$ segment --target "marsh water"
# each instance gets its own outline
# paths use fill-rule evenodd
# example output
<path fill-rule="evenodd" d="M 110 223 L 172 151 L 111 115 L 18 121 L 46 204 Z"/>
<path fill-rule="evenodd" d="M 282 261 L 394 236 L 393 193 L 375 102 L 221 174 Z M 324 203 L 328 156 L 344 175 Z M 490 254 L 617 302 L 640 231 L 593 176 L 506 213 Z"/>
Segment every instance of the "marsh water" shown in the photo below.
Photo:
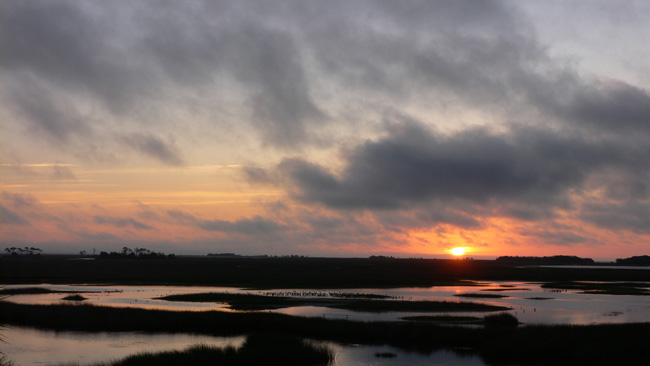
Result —
<path fill-rule="evenodd" d="M 539 283 L 505 281 L 477 283 L 473 286 L 440 286 L 424 288 L 305 290 L 251 290 L 221 287 L 64 285 L 13 285 L 4 288 L 37 287 L 58 291 L 78 292 L 88 299 L 83 303 L 106 306 L 187 311 L 205 311 L 210 310 L 231 311 L 226 304 L 170 301 L 156 299 L 163 296 L 178 294 L 220 292 L 315 298 L 358 295 L 382 295 L 392 299 L 418 301 L 418 300 L 472 302 L 504 306 L 524 324 L 580 324 L 650 322 L 650 296 L 587 294 L 572 290 L 555 290 L 542 288 Z M 53 332 L 32 330 L 28 328 L 10 327 L 1 332 L 8 343 L 3 346 L 3 352 L 18 365 L 76 362 L 82 364 L 120 358 L 137 352 L 182 349 L 194 344 L 237 345 L 244 341 L 243 337 L 226 338 L 181 334 L 162 335 L 133 332 L 117 333 Z M 482 365 L 482 361 L 477 357 L 462 357 L 450 351 L 442 351 L 427 355 L 409 353 L 388 347 L 357 346 L 329 344 L 337 355 L 337 365 L 412 365 L 425 364 L 454 365 Z M 371 313 L 315 306 L 297 306 L 272 311 L 292 315 L 370 321 L 399 320 L 403 317 L 423 313 L 399 312 Z M 34 295 L 13 295 L 5 301 L 28 304 L 70 303 L 62 299 L 66 292 Z M 502 295 L 502 298 L 466 298 L 457 296 L 466 293 Z M 483 316 L 487 313 L 446 312 L 439 315 L 460 315 Z M 393 358 L 378 358 L 373 355 L 378 352 L 389 352 L 398 355 Z"/>
<path fill-rule="evenodd" d="M 150 334 L 138 332 L 102 332 L 98 333 L 45 331 L 18 327 L 8 327 L 2 332 L 8 341 L 3 347 L 3 351 L 16 365 L 37 365 L 72 364 L 85 365 L 119 359 L 141 352 L 152 352 L 184 349 L 195 344 L 205 344 L 219 347 L 228 346 L 240 346 L 245 340 L 246 336 L 234 337 L 215 337 L 203 335 L 181 334 Z M 439 365 L 485 365 L 478 356 L 461 356 L 451 351 L 439 351 L 428 354 L 411 353 L 388 346 L 343 345 L 329 342 L 322 342 L 333 350 L 335 357 L 334 366 L 340 366 Z M 395 357 L 385 358 L 375 357 L 377 353 L 390 353 Z"/>
<path fill-rule="evenodd" d="M 5 289 L 31 287 L 37 287 L 56 291 L 77 292 L 87 298 L 84 303 L 106 306 L 185 311 L 206 311 L 210 310 L 231 311 L 225 303 L 168 301 L 156 299 L 163 296 L 181 294 L 219 292 L 307 298 L 333 297 L 343 295 L 381 295 L 391 299 L 419 301 L 449 301 L 482 303 L 509 307 L 512 314 L 525 324 L 585 324 L 610 323 L 650 322 L 650 296 L 593 294 L 585 294 L 578 290 L 543 289 L 540 283 L 501 281 L 497 282 L 481 282 L 473 286 L 439 286 L 422 288 L 311 290 L 307 289 L 251 290 L 223 287 L 163 286 L 109 286 L 87 285 L 7 285 Z M 370 321 L 398 320 L 405 316 L 423 314 L 406 312 L 387 312 L 381 313 L 361 312 L 317 306 L 295 306 L 272 311 L 292 315 Z M 32 295 L 13 295 L 7 301 L 24 304 L 72 303 L 61 299 L 69 294 L 63 293 Z M 458 296 L 464 294 L 501 295 L 503 298 L 466 298 Z M 463 315 L 481 316 L 486 314 L 463 312 Z M 457 315 L 459 313 L 443 313 Z"/>

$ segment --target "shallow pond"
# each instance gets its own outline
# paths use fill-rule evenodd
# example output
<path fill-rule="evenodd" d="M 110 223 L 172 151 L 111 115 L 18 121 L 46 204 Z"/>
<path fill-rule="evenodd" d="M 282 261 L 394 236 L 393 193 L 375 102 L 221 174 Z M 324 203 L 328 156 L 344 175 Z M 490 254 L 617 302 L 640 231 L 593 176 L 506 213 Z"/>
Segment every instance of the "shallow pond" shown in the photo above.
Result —
<path fill-rule="evenodd" d="M 63 332 L 45 331 L 19 327 L 8 327 L 1 332 L 8 342 L 3 346 L 3 351 L 9 359 L 17 365 L 49 365 L 66 363 L 85 365 L 119 359 L 141 352 L 153 352 L 175 350 L 180 350 L 196 344 L 206 344 L 221 347 L 230 345 L 238 347 L 245 341 L 245 337 L 216 337 L 201 335 L 179 334 L 150 334 L 138 332 L 93 333 L 85 332 Z M 451 351 L 439 351 L 429 354 L 412 353 L 388 346 L 373 346 L 343 345 L 326 342 L 321 342 L 333 350 L 336 359 L 332 366 L 339 366 L 444 365 L 485 365 L 478 356 L 460 356 Z M 388 353 L 395 357 L 375 357 L 377 353 Z"/>

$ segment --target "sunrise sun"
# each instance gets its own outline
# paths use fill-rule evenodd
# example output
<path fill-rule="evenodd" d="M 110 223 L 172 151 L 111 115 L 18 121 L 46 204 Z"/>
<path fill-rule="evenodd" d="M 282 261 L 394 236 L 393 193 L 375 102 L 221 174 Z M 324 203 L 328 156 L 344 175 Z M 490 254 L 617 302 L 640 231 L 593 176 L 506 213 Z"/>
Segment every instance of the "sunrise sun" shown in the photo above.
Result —
<path fill-rule="evenodd" d="M 450 250 L 450 252 L 455 256 L 461 256 L 464 254 L 465 254 L 467 248 L 463 247 L 456 247 Z"/>

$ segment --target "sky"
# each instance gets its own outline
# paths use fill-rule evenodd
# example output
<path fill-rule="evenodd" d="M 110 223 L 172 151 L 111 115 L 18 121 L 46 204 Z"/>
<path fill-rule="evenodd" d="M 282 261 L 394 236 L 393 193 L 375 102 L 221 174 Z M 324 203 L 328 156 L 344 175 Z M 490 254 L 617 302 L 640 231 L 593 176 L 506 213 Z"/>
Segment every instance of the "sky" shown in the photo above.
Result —
<path fill-rule="evenodd" d="M 447 257 L 453 247 L 465 247 L 469 257 L 573 255 L 606 260 L 650 253 L 650 3 L 643 1 L 308 1 L 125 1 L 3 0 L 0 4 L 0 246 L 37 247 L 49 254 L 120 250 L 124 246 L 178 254 L 230 253 L 256 255 Z"/>

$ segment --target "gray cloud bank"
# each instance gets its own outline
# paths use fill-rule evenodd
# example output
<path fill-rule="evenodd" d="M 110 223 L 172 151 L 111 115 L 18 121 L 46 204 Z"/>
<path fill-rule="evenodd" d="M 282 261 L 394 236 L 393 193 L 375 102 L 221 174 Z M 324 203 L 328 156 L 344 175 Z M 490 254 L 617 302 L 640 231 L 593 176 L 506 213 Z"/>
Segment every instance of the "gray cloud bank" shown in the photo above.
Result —
<path fill-rule="evenodd" d="M 136 2 L 28 1 L 3 0 L 0 4 L 0 66 L 3 83 L 3 122 L 21 126 L 41 142 L 82 155 L 85 150 L 129 151 L 171 166 L 191 164 L 191 149 L 179 136 L 200 144 L 206 131 L 242 128 L 241 136 L 254 136 L 263 150 L 308 151 L 310 147 L 335 145 L 339 140 L 349 141 L 341 151 L 341 168 L 335 172 L 328 162 L 316 162 L 306 157 L 284 159 L 276 168 L 245 168 L 250 182 L 277 184 L 300 203 L 321 205 L 344 215 L 355 210 L 373 211 L 384 229 L 446 223 L 465 228 L 482 227 L 480 217 L 503 216 L 529 221 L 553 219 L 559 210 L 600 227 L 649 234 L 650 209 L 650 94 L 638 84 L 583 72 L 578 63 L 552 55 L 511 1 L 435 1 L 407 2 L 343 1 L 215 1 Z M 205 220 L 170 212 L 177 219 L 205 230 L 232 233 L 280 233 L 287 228 L 277 222 L 260 217 L 235 221 Z M 481 115 L 481 121 L 445 120 L 438 116 L 456 111 Z M 211 116 L 207 122 L 178 117 L 198 111 Z M 138 227 L 136 223 L 99 217 L 104 224 Z M 388 126 L 384 136 L 365 138 L 365 132 L 374 136 L 382 123 Z M 564 233 L 563 242 L 580 241 L 577 234 Z M 314 225 L 332 224 L 337 221 L 312 219 Z M 389 213 L 415 211 L 398 217 Z M 21 221 L 9 211 L 8 220 Z"/>

